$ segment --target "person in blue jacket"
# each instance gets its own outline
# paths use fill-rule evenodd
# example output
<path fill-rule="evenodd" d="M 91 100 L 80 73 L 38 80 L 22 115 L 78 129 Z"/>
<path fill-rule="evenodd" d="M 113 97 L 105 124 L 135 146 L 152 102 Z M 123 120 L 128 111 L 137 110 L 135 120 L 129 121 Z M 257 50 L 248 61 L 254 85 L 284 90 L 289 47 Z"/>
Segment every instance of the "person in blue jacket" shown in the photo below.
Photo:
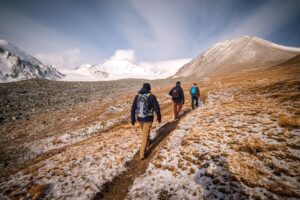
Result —
<path fill-rule="evenodd" d="M 193 110 L 196 107 L 200 106 L 199 105 L 200 92 L 199 88 L 196 83 L 194 83 L 190 90 L 192 106 Z"/>

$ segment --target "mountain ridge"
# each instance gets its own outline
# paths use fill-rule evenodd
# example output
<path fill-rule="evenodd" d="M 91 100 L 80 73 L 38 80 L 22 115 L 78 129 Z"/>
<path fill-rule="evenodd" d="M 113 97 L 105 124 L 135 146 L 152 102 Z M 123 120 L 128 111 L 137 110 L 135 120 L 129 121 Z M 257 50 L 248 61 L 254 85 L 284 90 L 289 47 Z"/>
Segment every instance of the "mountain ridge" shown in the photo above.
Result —
<path fill-rule="evenodd" d="M 40 78 L 44 79 L 57 80 L 62 78 L 65 74 L 60 73 L 57 69 L 50 65 L 47 65 L 25 52 L 25 51 L 21 50 L 16 46 L 0 38 L 0 82 L 18 81 L 33 78 Z"/>
<path fill-rule="evenodd" d="M 186 78 L 198 79 L 219 76 L 224 76 L 250 70 L 263 69 L 277 65 L 286 61 L 300 54 L 300 48 L 283 46 L 254 36 L 243 36 L 217 43 L 195 58 L 188 63 L 188 59 L 181 59 L 180 63 L 184 66 L 181 67 L 172 63 L 167 62 L 162 65 L 157 63 L 150 63 L 144 62 L 137 64 L 129 60 L 120 60 L 110 59 L 101 64 L 92 65 L 86 64 L 80 66 L 73 70 L 61 68 L 56 68 L 51 65 L 47 65 L 20 49 L 16 46 L 0 38 L 0 82 L 5 82 L 23 80 L 33 78 L 38 78 L 63 81 L 98 81 L 117 80 L 131 78 L 145 79 Z"/>
<path fill-rule="evenodd" d="M 195 79 L 217 76 L 224 76 L 245 70 L 261 69 L 279 64 L 299 54 L 300 54 L 300 48 L 288 47 L 272 43 L 268 41 L 252 36 L 244 36 L 218 43 L 192 60 L 191 62 L 186 64 L 176 73 L 174 77 L 197 78 Z"/>

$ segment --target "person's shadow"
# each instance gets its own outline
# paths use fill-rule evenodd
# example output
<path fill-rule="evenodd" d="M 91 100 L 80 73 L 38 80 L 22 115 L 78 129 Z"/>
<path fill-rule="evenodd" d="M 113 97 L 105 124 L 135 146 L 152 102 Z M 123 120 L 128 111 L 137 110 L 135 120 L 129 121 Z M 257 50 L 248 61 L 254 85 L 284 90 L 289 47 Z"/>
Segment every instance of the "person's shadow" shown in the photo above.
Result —
<path fill-rule="evenodd" d="M 157 134 L 155 138 L 154 139 L 149 141 L 149 147 L 146 154 L 148 157 L 154 149 L 170 134 L 173 130 L 175 130 L 180 120 L 180 118 L 184 117 L 187 114 L 193 110 L 189 109 L 185 109 L 187 110 L 183 110 L 181 114 L 179 114 L 179 119 L 171 121 L 168 122 L 161 127 L 157 130 Z"/>

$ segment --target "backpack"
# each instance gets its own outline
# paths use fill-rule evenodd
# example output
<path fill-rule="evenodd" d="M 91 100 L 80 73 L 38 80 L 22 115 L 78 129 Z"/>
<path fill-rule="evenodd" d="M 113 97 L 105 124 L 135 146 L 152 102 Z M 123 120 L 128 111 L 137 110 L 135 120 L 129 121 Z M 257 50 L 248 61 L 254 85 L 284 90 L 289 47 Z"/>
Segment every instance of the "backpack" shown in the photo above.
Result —
<path fill-rule="evenodd" d="M 175 99 L 179 99 L 179 95 L 180 97 L 179 92 L 179 87 L 174 87 L 172 91 L 172 98 Z"/>
<path fill-rule="evenodd" d="M 149 116 L 152 116 L 153 114 L 154 113 L 150 111 L 148 105 L 148 99 L 151 94 L 149 93 L 147 94 L 139 94 L 137 102 L 137 106 L 136 113 L 139 118 L 145 118 Z"/>
<path fill-rule="evenodd" d="M 192 87 L 191 89 L 191 93 L 192 95 L 196 95 L 197 91 L 197 88 L 196 87 Z"/>

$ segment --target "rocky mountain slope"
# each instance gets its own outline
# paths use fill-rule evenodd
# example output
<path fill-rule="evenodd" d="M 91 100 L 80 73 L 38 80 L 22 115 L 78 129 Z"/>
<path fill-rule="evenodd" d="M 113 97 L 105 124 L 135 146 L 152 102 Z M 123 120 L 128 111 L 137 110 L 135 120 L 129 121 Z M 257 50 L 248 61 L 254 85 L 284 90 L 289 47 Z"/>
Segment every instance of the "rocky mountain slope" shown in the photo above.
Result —
<path fill-rule="evenodd" d="M 46 65 L 41 62 L 7 41 L 0 39 L 0 82 L 4 82 L 13 81 L 23 80 L 33 78 L 49 79 L 53 80 L 57 80 L 65 76 L 57 70 L 53 66 Z"/>
<path fill-rule="evenodd" d="M 292 48 L 278 45 L 261 39 L 256 37 L 244 36 L 219 43 L 215 45 L 194 59 L 189 63 L 184 65 L 175 75 L 175 77 L 187 77 L 199 79 L 199 78 L 224 76 L 241 72 L 246 72 L 250 70 L 257 70 L 276 65 L 292 58 L 300 54 L 300 48 Z"/>

